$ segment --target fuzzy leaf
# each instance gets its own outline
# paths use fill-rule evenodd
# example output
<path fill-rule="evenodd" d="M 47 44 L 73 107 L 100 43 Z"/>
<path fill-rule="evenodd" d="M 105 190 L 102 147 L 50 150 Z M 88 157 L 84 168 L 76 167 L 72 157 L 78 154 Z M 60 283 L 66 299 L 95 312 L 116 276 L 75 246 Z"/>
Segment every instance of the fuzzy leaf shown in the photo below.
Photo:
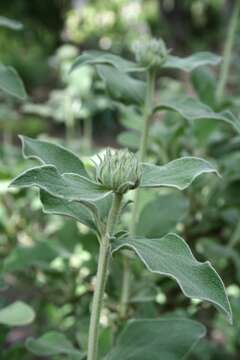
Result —
<path fill-rule="evenodd" d="M 159 239 L 152 239 L 137 237 L 123 239 L 115 241 L 113 248 L 113 252 L 126 247 L 131 249 L 137 254 L 148 270 L 154 273 L 168 276 L 176 280 L 186 297 L 197 298 L 202 300 L 206 300 L 212 303 L 224 313 L 225 313 L 230 321 L 232 321 L 232 315 L 230 306 L 222 280 L 209 262 L 201 263 L 195 259 L 188 245 L 182 238 L 175 234 L 170 233 Z"/>
<path fill-rule="evenodd" d="M 200 52 L 185 58 L 181 58 L 176 56 L 169 55 L 167 59 L 167 60 L 163 66 L 164 68 L 177 69 L 182 70 L 188 72 L 190 72 L 197 68 L 201 66 L 208 65 L 218 65 L 221 61 L 221 57 L 209 52 Z"/>
<path fill-rule="evenodd" d="M 144 82 L 134 78 L 127 74 L 111 66 L 103 65 L 98 65 L 96 68 L 99 75 L 105 83 L 107 88 L 114 99 L 119 100 L 125 101 L 128 103 L 139 103 L 141 104 L 144 100 L 146 88 Z"/>
<path fill-rule="evenodd" d="M 24 303 L 20 301 L 18 301 L 0 310 L 0 324 L 8 325 L 9 326 L 22 326 L 30 324 L 34 319 L 35 318 L 35 314 L 31 307 Z"/>
<path fill-rule="evenodd" d="M 100 199 L 108 195 L 110 192 L 100 185 L 82 176 L 75 174 L 65 174 L 62 176 L 60 176 L 57 170 L 54 166 L 50 165 L 44 165 L 42 166 L 36 167 L 28 170 L 21 174 L 12 181 L 9 186 L 20 187 L 22 188 L 34 186 L 38 187 L 43 190 L 56 197 L 62 198 L 69 201 L 92 201 Z"/>
<path fill-rule="evenodd" d="M 15 69 L 13 67 L 7 66 L 0 64 L 0 89 L 6 93 L 22 100 L 26 99 L 27 95 L 22 81 Z"/>
<path fill-rule="evenodd" d="M 220 113 L 216 113 L 208 106 L 202 103 L 198 100 L 193 98 L 187 97 L 182 97 L 180 98 L 171 100 L 164 103 L 158 105 L 154 110 L 154 112 L 158 111 L 167 110 L 173 111 L 178 113 L 184 118 L 190 121 L 207 119 L 212 120 L 218 120 L 223 121 L 232 125 L 240 133 L 240 120 L 235 117 L 230 111 L 225 111 Z"/>
<path fill-rule="evenodd" d="M 73 153 L 63 147 L 56 144 L 45 141 L 33 139 L 25 136 L 20 136 L 22 144 L 22 148 L 23 154 L 25 158 L 35 158 L 43 164 L 47 164 L 55 166 L 60 174 L 67 173 L 73 173 L 87 177 L 88 175 L 81 160 Z"/>
<path fill-rule="evenodd" d="M 117 55 L 102 51 L 86 51 L 76 59 L 72 66 L 71 71 L 75 70 L 77 67 L 85 65 L 110 65 L 118 70 L 122 72 L 129 72 L 142 71 L 143 69 L 137 64 L 131 61 L 126 60 Z"/>
<path fill-rule="evenodd" d="M 83 358 L 83 354 L 79 351 L 75 349 L 70 341 L 66 337 L 64 334 L 55 331 L 51 331 L 38 338 L 39 339 L 28 338 L 26 342 L 26 346 L 29 351 L 36 355 L 41 356 L 67 355 L 78 355 L 80 360 Z"/>
<path fill-rule="evenodd" d="M 127 325 L 120 335 L 115 346 L 105 359 L 106 360 L 157 360 L 161 359 L 168 360 L 179 360 L 184 358 L 192 348 L 206 333 L 205 327 L 201 324 L 192 320 L 177 318 L 175 319 L 171 318 L 169 319 L 160 319 L 137 320 L 129 321 Z"/>
<path fill-rule="evenodd" d="M 141 180 L 140 187 L 145 188 L 171 187 L 179 190 L 183 190 L 187 188 L 196 178 L 202 174 L 207 173 L 214 173 L 218 174 L 217 170 L 208 162 L 200 158 L 194 157 L 183 157 L 172 161 L 165 165 L 161 166 L 154 165 L 145 163 L 143 165 L 143 172 Z"/>
<path fill-rule="evenodd" d="M 150 237 L 148 238 L 160 237 L 173 230 L 175 230 L 177 223 L 181 221 L 186 214 L 188 207 L 188 203 L 186 198 L 180 193 L 175 194 L 175 193 L 166 194 L 159 196 L 155 197 L 153 201 L 149 202 L 143 209 L 140 215 L 137 227 L 136 228 L 137 230 L 136 235 Z"/>

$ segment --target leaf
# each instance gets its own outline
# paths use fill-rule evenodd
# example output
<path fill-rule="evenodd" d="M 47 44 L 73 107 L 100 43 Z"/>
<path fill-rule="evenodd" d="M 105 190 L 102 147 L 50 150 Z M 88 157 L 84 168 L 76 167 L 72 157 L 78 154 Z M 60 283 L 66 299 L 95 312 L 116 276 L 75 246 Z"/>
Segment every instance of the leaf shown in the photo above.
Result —
<path fill-rule="evenodd" d="M 183 190 L 187 188 L 197 177 L 205 173 L 213 173 L 218 174 L 217 170 L 208 162 L 200 158 L 194 157 L 183 157 L 172 161 L 165 165 L 161 166 L 154 165 L 145 163 L 143 165 L 143 171 L 141 180 L 140 185 L 141 188 L 147 188 L 170 187 L 175 188 L 179 190 Z"/>
<path fill-rule="evenodd" d="M 128 103 L 138 103 L 142 104 L 145 97 L 146 87 L 144 82 L 137 79 L 135 79 L 122 71 L 120 71 L 110 66 L 104 65 L 98 65 L 96 68 L 99 75 L 105 83 L 107 88 L 109 91 L 111 96 L 115 99 L 124 101 Z"/>
<path fill-rule="evenodd" d="M 21 174 L 14 179 L 12 181 L 9 186 L 12 187 L 18 187 L 22 188 L 34 186 L 38 187 L 42 190 L 46 191 L 51 195 L 57 197 L 62 198 L 69 201 L 92 201 L 100 199 L 106 196 L 111 192 L 106 190 L 104 187 L 82 176 L 75 174 L 65 174 L 62 176 L 60 176 L 57 170 L 54 166 L 50 165 L 41 165 L 43 166 L 36 167 L 26 171 Z"/>
<path fill-rule="evenodd" d="M 45 191 L 41 190 L 40 193 L 40 199 L 43 205 L 43 209 L 44 213 L 49 214 L 53 214 L 62 215 L 74 218 L 77 221 L 87 226 L 91 229 L 95 231 L 97 230 L 96 226 L 93 220 L 92 214 L 90 213 L 88 209 L 85 205 L 74 202 L 70 202 L 67 200 L 55 197 L 51 195 Z"/>
<path fill-rule="evenodd" d="M 85 65 L 110 65 L 120 71 L 125 73 L 130 72 L 143 71 L 143 68 L 141 67 L 137 64 L 133 62 L 124 59 L 117 55 L 102 51 L 86 51 L 76 59 L 72 66 L 71 71 L 75 70 L 77 67 Z"/>
<path fill-rule="evenodd" d="M 23 29 L 23 25 L 19 22 L 15 20 L 7 18 L 7 17 L 0 16 L 0 27 L 4 27 L 14 30 L 21 30 Z"/>
<path fill-rule="evenodd" d="M 143 209 L 140 215 L 138 223 L 136 228 L 137 230 L 136 235 L 139 235 L 149 237 L 149 238 L 160 237 L 173 230 L 175 230 L 176 226 L 183 218 L 186 214 L 188 209 L 188 200 L 180 193 L 173 193 L 167 194 L 155 197 L 155 199 L 146 205 Z"/>
<path fill-rule="evenodd" d="M 163 68 L 177 69 L 182 70 L 188 72 L 190 72 L 197 68 L 201 66 L 208 65 L 218 65 L 221 61 L 221 57 L 217 55 L 213 54 L 209 52 L 200 52 L 185 58 L 181 58 L 176 56 L 169 55 L 166 61 L 163 66 Z"/>
<path fill-rule="evenodd" d="M 186 356 L 192 348 L 206 333 L 205 327 L 201 324 L 192 320 L 175 318 L 177 319 L 161 319 L 135 320 L 129 321 L 119 337 L 115 346 L 105 359 L 106 360 L 157 360 L 161 359 L 166 360 L 179 360 Z"/>
<path fill-rule="evenodd" d="M 22 100 L 26 99 L 27 95 L 22 81 L 15 69 L 13 67 L 7 66 L 0 64 L 0 89 L 8 94 L 9 94 Z"/>
<path fill-rule="evenodd" d="M 174 111 L 180 114 L 184 118 L 190 121 L 207 119 L 212 120 L 218 120 L 223 121 L 232 125 L 240 133 L 240 120 L 236 118 L 230 111 L 225 111 L 220 113 L 216 113 L 208 106 L 202 103 L 198 100 L 190 97 L 182 97 L 175 99 L 159 104 L 154 110 L 154 112 L 158 111 L 167 110 Z"/>
<path fill-rule="evenodd" d="M 188 245 L 182 238 L 175 234 L 170 233 L 159 239 L 151 239 L 140 237 L 129 238 L 118 240 L 113 243 L 113 252 L 125 247 L 132 249 L 139 257 L 150 272 L 171 277 L 176 280 L 184 294 L 190 298 L 195 298 L 208 301 L 212 303 L 224 313 L 227 315 L 228 319 L 232 322 L 232 313 L 222 280 L 209 262 L 201 263 L 195 259 Z"/>
<path fill-rule="evenodd" d="M 43 335 L 38 339 L 28 338 L 26 342 L 26 348 L 31 352 L 36 355 L 43 356 L 66 355 L 78 355 L 80 360 L 83 358 L 83 354 L 79 351 L 75 349 L 70 341 L 68 340 L 64 334 L 54 331 L 50 331 Z"/>
<path fill-rule="evenodd" d="M 38 160 L 43 164 L 47 164 L 55 166 L 60 174 L 67 173 L 73 173 L 87 177 L 88 175 L 81 160 L 72 152 L 59 145 L 45 141 L 33 139 L 25 136 L 19 136 L 22 143 L 22 148 L 23 154 L 25 158 L 33 158 Z"/>
<path fill-rule="evenodd" d="M 0 324 L 2 324 L 10 326 L 22 326 L 30 324 L 34 320 L 35 316 L 35 314 L 32 308 L 26 304 L 20 301 L 17 301 L 6 307 L 0 310 Z"/>
<path fill-rule="evenodd" d="M 125 147 L 127 147 L 133 150 L 135 150 L 139 149 L 140 141 L 140 136 L 139 132 L 135 131 L 123 131 L 117 136 L 117 140 L 119 144 Z"/>
<path fill-rule="evenodd" d="M 217 82 L 212 70 L 207 67 L 202 67 L 193 72 L 191 77 L 193 86 L 200 100 L 204 103 L 210 106 L 214 106 L 216 102 L 216 90 Z"/>

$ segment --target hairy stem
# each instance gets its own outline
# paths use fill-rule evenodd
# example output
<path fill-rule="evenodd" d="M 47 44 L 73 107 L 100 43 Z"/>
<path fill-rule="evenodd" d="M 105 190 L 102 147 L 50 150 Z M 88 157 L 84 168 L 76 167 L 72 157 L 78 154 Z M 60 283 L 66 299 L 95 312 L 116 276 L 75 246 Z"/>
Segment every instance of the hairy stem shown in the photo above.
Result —
<path fill-rule="evenodd" d="M 145 161 L 148 143 L 150 122 L 151 118 L 153 102 L 155 86 L 155 71 L 149 70 L 147 74 L 147 86 L 145 103 L 144 110 L 144 126 L 142 135 L 141 140 L 139 152 L 139 161 L 141 162 Z M 129 297 L 130 289 L 130 284 L 131 280 L 129 259 L 125 256 L 123 260 L 123 276 L 121 292 L 120 307 L 120 315 L 122 318 L 126 317 L 127 307 Z M 138 213 L 140 197 L 140 192 L 139 188 L 136 188 L 134 196 L 134 201 L 132 211 L 130 229 L 130 234 L 133 235 L 135 234 L 137 221 L 139 213 Z"/>
<path fill-rule="evenodd" d="M 222 99 L 224 95 L 224 91 L 226 86 L 230 67 L 232 52 L 234 43 L 234 39 L 237 28 L 240 9 L 240 4 L 239 0 L 236 0 L 229 26 L 227 37 L 224 50 L 223 61 L 221 68 L 219 81 L 216 94 L 217 100 L 220 104 L 222 100 Z"/>
<path fill-rule="evenodd" d="M 96 281 L 96 286 L 93 299 L 90 322 L 88 342 L 88 353 L 87 360 L 97 360 L 98 356 L 99 329 L 100 316 L 103 303 L 104 292 L 107 279 L 110 254 L 110 239 L 114 232 L 115 226 L 118 220 L 119 212 L 121 205 L 122 195 L 114 194 L 114 196 L 111 209 L 109 214 L 105 233 L 101 240 L 98 263 L 98 267 Z"/>

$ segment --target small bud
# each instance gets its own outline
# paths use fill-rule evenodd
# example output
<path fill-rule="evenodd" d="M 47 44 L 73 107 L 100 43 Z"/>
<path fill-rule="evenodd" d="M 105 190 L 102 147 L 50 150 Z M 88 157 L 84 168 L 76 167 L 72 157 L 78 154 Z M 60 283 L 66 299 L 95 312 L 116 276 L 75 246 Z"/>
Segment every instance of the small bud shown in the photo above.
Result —
<path fill-rule="evenodd" d="M 168 56 L 169 52 L 163 40 L 159 39 L 150 39 L 152 40 L 138 41 L 133 45 L 133 50 L 135 54 L 136 61 L 141 65 L 144 67 L 151 68 L 160 68 L 165 62 Z"/>
<path fill-rule="evenodd" d="M 96 168 L 96 180 L 107 188 L 107 189 L 112 190 L 116 193 L 122 194 L 130 190 L 137 188 L 139 185 L 142 172 L 140 163 L 135 155 L 127 150 L 118 150 L 114 151 L 110 149 L 107 149 L 103 159 L 100 159 L 100 164 Z"/>

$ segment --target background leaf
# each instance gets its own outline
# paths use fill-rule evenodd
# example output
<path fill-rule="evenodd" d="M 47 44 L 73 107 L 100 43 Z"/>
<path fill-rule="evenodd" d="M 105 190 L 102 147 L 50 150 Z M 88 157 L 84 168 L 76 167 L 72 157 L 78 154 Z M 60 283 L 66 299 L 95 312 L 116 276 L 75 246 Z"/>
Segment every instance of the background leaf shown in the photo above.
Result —
<path fill-rule="evenodd" d="M 0 89 L 6 93 L 13 96 L 18 98 L 18 99 L 22 100 L 26 99 L 27 95 L 22 81 L 15 69 L 13 67 L 7 66 L 0 64 Z"/>
<path fill-rule="evenodd" d="M 106 360 L 157 360 L 161 359 L 168 360 L 181 360 L 201 338 L 205 335 L 206 331 L 203 325 L 197 322 L 185 319 L 157 319 L 155 320 L 136 320 L 130 321 L 120 335 L 116 345 L 105 359 Z"/>
<path fill-rule="evenodd" d="M 22 326 L 30 324 L 34 320 L 35 316 L 35 314 L 32 308 L 26 304 L 20 301 L 18 301 L 0 310 L 0 324 L 2 324 L 10 326 Z"/>
<path fill-rule="evenodd" d="M 191 72 L 192 71 L 198 67 L 206 65 L 217 65 L 220 63 L 221 59 L 219 56 L 209 52 L 200 52 L 195 54 L 194 54 L 185 58 L 181 58 L 176 56 L 169 55 L 167 59 L 163 66 L 165 68 L 169 68 L 182 70 L 187 72 Z"/>

